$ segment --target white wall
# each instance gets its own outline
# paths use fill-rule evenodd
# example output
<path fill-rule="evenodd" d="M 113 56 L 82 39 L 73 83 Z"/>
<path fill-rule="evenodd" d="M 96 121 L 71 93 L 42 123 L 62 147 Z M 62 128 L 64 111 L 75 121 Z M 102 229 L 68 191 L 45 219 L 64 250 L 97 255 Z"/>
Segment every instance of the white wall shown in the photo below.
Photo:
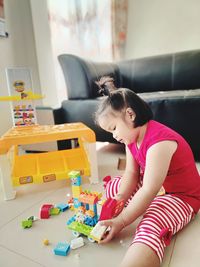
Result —
<path fill-rule="evenodd" d="M 41 86 L 41 90 L 45 97 L 43 100 L 44 105 L 53 107 L 59 105 L 58 97 L 58 93 L 56 81 L 56 75 L 54 63 L 53 56 L 51 41 L 50 29 L 48 21 L 48 9 L 47 0 L 30 0 L 33 24 L 35 41 L 39 73 L 40 77 Z"/>
<path fill-rule="evenodd" d="M 32 70 L 33 85 L 35 93 L 40 93 L 40 83 L 39 79 L 37 63 L 33 30 L 32 20 L 29 0 L 4 0 L 5 6 L 5 11 L 6 27 L 9 34 L 9 38 L 0 38 L 0 95 L 3 96 L 8 95 L 8 90 L 6 81 L 5 70 L 6 67 L 30 67 Z M 9 103 L 4 102 L 0 102 L 0 135 L 6 132 L 12 125 L 12 121 Z"/>
<path fill-rule="evenodd" d="M 136 58 L 153 55 L 169 53 L 179 51 L 191 50 L 200 48 L 200 0 L 150 0 L 152 1 L 144 0 L 129 0 L 127 45 L 126 48 L 125 58 L 127 59 Z"/>

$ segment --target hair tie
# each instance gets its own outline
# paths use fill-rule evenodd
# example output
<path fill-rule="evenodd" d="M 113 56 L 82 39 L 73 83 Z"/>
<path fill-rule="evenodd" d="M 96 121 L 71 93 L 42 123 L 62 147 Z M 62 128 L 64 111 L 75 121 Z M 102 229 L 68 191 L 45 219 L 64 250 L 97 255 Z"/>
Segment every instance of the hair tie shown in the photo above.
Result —
<path fill-rule="evenodd" d="M 108 76 L 104 76 L 100 78 L 100 80 L 95 82 L 99 88 L 98 92 L 100 95 L 104 95 L 106 96 L 111 97 L 111 92 L 116 89 L 116 88 L 114 84 L 114 79 L 111 77 Z"/>

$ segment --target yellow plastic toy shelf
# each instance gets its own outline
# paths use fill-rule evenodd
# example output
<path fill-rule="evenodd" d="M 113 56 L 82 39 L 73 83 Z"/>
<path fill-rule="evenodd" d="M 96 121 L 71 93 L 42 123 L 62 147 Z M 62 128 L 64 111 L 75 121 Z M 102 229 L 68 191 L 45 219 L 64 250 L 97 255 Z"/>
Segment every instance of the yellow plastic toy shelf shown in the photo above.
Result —
<path fill-rule="evenodd" d="M 54 151 L 47 152 L 41 153 L 27 154 L 19 155 L 17 146 L 15 146 L 14 160 L 13 163 L 12 177 L 13 185 L 18 186 L 23 184 L 36 183 L 42 183 L 49 182 L 55 180 L 63 179 L 68 178 L 68 172 L 72 170 L 81 170 L 84 176 L 90 176 L 90 167 L 86 152 L 82 146 L 66 150 Z"/>

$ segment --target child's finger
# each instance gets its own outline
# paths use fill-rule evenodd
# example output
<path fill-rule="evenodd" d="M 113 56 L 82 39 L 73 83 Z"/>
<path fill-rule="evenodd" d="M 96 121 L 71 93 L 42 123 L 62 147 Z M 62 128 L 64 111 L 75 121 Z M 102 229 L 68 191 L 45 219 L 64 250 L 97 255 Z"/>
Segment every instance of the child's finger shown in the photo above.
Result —
<path fill-rule="evenodd" d="M 114 236 L 114 235 L 112 230 L 108 232 L 107 233 L 104 237 L 99 243 L 101 244 L 108 243 Z"/>
<path fill-rule="evenodd" d="M 100 224 L 106 226 L 107 227 L 112 226 L 112 220 L 103 220 L 105 221 L 101 221 Z"/>

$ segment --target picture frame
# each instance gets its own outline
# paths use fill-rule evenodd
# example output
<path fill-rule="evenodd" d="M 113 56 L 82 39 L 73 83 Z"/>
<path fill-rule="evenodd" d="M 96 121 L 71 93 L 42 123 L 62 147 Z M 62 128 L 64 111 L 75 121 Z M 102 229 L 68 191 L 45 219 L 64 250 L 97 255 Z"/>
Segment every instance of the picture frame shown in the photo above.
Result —
<path fill-rule="evenodd" d="M 4 5 L 4 0 L 0 0 L 0 37 L 8 37 L 8 33 L 6 31 L 5 24 L 5 20 Z"/>
<path fill-rule="evenodd" d="M 11 108 L 13 121 L 13 125 L 16 126 L 25 126 L 37 124 L 36 112 L 35 108 L 33 88 L 32 80 L 31 71 L 29 68 L 17 67 L 13 68 L 6 68 L 6 75 L 8 87 L 9 95 L 10 99 L 12 99 L 11 104 Z"/>

